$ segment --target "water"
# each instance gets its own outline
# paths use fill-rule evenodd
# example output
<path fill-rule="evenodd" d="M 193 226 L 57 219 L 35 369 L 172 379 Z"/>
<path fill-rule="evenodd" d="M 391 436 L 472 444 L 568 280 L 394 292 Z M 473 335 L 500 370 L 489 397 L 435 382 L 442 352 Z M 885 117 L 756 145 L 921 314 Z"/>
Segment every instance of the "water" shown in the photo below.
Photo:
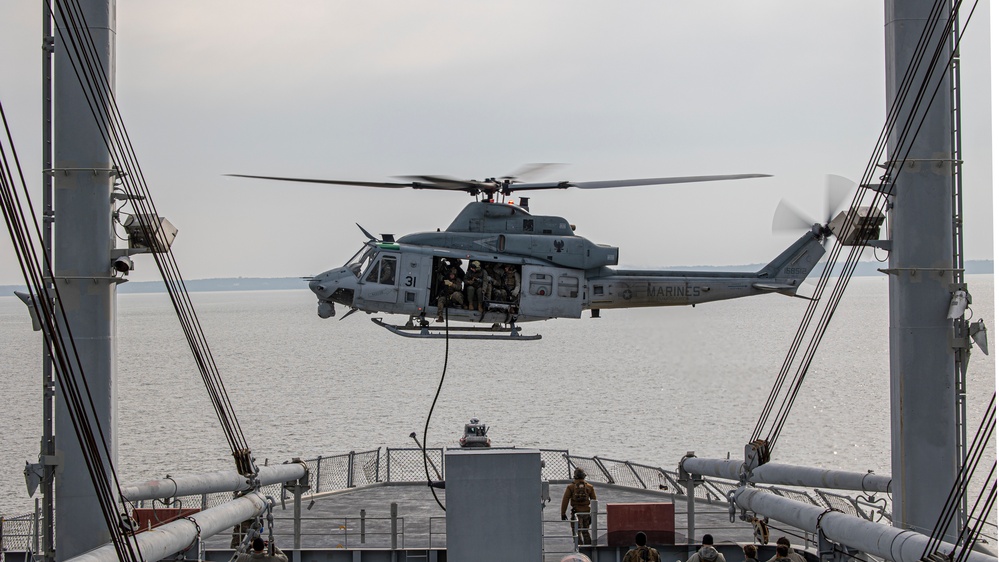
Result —
<path fill-rule="evenodd" d="M 741 456 L 806 306 L 805 300 L 769 295 L 683 308 L 605 311 L 601 319 L 561 320 L 523 325 L 526 332 L 544 334 L 540 342 L 451 341 L 443 388 L 429 425 L 428 446 L 454 446 L 463 424 L 473 415 L 488 423 L 493 444 L 568 449 L 575 454 L 596 455 L 672 468 L 690 449 L 704 457 Z M 303 291 L 195 293 L 191 296 L 248 440 L 258 459 L 278 460 L 411 445 L 410 432 L 421 433 L 444 367 L 445 341 L 394 337 L 358 313 L 341 322 L 318 320 L 311 292 Z M 125 482 L 232 467 L 229 450 L 165 294 L 119 296 L 119 476 Z M 890 473 L 887 280 L 882 277 L 854 278 L 830 327 L 774 453 L 774 461 L 885 474 Z M 0 513 L 15 514 L 31 510 L 21 474 L 26 460 L 36 462 L 40 432 L 40 335 L 32 331 L 24 306 L 13 297 L 0 297 L 0 364 L 5 366 L 0 389 L 6 403 L 0 473 Z M 976 427 L 996 385 L 994 361 L 975 348 L 969 373 L 969 426 Z M 975 319 L 982 317 L 993 330 L 993 276 L 969 276 Z"/>

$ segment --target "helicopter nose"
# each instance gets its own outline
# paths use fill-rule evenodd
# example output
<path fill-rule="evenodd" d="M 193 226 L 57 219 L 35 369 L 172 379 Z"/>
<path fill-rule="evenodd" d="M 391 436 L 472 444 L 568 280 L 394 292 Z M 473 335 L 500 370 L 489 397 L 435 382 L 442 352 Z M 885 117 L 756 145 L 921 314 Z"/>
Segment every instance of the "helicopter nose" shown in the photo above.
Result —
<path fill-rule="evenodd" d="M 317 276 L 309 281 L 309 287 L 313 292 L 319 296 L 323 296 L 326 291 L 326 288 L 323 283 L 323 276 Z"/>

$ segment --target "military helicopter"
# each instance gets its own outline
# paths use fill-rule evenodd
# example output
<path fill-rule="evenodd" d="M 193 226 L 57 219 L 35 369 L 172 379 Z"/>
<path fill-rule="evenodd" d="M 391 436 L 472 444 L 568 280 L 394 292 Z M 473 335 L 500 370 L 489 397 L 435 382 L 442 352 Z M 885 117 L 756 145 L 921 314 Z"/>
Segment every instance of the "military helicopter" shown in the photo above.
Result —
<path fill-rule="evenodd" d="M 802 236 L 758 272 L 630 270 L 611 268 L 618 264 L 619 249 L 580 237 L 566 218 L 530 214 L 526 196 L 517 203 L 506 200 L 515 193 L 548 189 L 595 189 L 770 177 L 762 174 L 652 178 L 581 182 L 565 181 L 526 183 L 513 176 L 466 181 L 444 176 L 403 176 L 404 182 L 370 182 L 230 174 L 235 177 L 367 187 L 427 189 L 467 192 L 474 197 L 444 231 L 375 237 L 358 224 L 368 241 L 342 266 L 308 278 L 310 288 L 318 297 L 318 315 L 323 319 L 335 317 L 335 303 L 354 311 L 408 315 L 406 325 L 393 325 L 374 317 L 373 322 L 401 336 L 426 338 L 447 337 L 469 339 L 539 339 L 540 335 L 521 335 L 517 323 L 558 318 L 580 318 L 586 308 L 597 318 L 601 309 L 689 305 L 770 293 L 797 296 L 799 286 L 825 253 L 824 241 L 835 232 L 831 222 L 806 224 L 807 229 Z M 451 320 L 485 326 L 452 327 Z"/>

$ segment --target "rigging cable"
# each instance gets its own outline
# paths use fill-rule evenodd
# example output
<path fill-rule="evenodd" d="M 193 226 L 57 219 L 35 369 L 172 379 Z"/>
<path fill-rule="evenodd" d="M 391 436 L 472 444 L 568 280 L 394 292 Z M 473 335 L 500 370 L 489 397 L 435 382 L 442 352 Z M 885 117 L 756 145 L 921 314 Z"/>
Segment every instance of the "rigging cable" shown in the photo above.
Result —
<path fill-rule="evenodd" d="M 815 292 L 815 296 L 801 322 L 793 344 L 786 357 L 780 373 L 753 434 L 753 440 L 759 439 L 767 421 L 772 421 L 770 432 L 767 440 L 772 451 L 775 445 L 823 335 L 858 263 L 870 233 L 866 233 L 866 237 L 851 249 L 825 309 L 812 335 L 810 342 L 801 358 L 796 375 L 791 381 L 785 392 L 780 408 L 775 410 L 775 406 L 778 396 L 787 383 L 791 365 L 797 357 L 803 340 L 843 245 L 838 238 L 827 262 Z M 921 46 L 911 61 L 898 95 L 895 99 L 877 147 L 868 164 L 863 185 L 870 185 L 877 163 L 877 157 L 887 145 L 889 132 L 893 130 L 916 74 L 914 70 L 925 54 L 929 44 L 932 16 L 928 21 L 920 41 Z M 914 133 L 908 135 L 916 121 L 917 110 L 913 109 L 907 114 L 901 138 L 889 160 L 889 172 L 881 176 L 881 181 L 876 190 L 875 199 L 881 209 L 887 205 L 887 196 L 894 187 L 899 171 L 892 163 L 904 160 L 912 149 L 912 139 L 922 126 L 925 116 L 919 119 Z M 931 68 L 924 75 L 917 91 L 913 108 L 919 108 L 933 76 Z M 862 190 L 858 190 L 847 214 L 847 224 L 857 219 L 856 209 L 863 198 Z M 935 61 L 946 46 L 948 32 L 937 43 Z M 952 27 L 959 3 L 950 14 L 948 23 Z M 933 93 L 934 98 L 946 73 L 939 78 Z M 939 2 L 935 11 L 942 10 L 944 2 Z M 897 158 L 904 151 L 904 159 Z"/>
<path fill-rule="evenodd" d="M 27 218 L 35 214 L 4 109 L 0 102 L 0 120 L 2 120 L 11 157 L 0 142 L 0 205 L 26 285 L 33 294 L 31 306 L 44 331 L 44 339 L 60 391 L 66 403 L 71 424 L 81 449 L 81 453 L 94 487 L 96 496 L 112 542 L 119 559 L 135 561 L 142 560 L 141 554 L 130 539 L 117 512 L 116 497 L 120 497 L 120 486 L 103 430 L 97 417 L 91 393 L 56 284 L 50 284 L 45 280 L 53 278 L 52 267 L 47 254 L 39 258 L 33 232 L 38 240 L 42 238 L 37 223 Z M 27 214 L 15 187 L 19 185 L 27 204 Z M 119 494 L 113 494 L 112 483 Z M 95 438 L 95 428 L 100 439 Z"/>
<path fill-rule="evenodd" d="M 960 468 L 939 516 L 930 535 L 931 539 L 924 550 L 923 557 L 938 550 L 946 535 L 950 524 L 954 519 L 961 505 L 961 500 L 966 496 L 971 477 L 975 473 L 989 443 L 991 444 L 995 429 L 996 403 L 996 394 L 993 393 L 991 400 L 981 421 L 970 448 L 970 453 Z M 966 520 L 964 527 L 958 535 L 955 541 L 955 549 L 977 537 L 970 537 L 971 530 Z M 991 474 L 987 482 L 992 479 Z M 953 559 L 953 550 L 950 555 Z M 995 468 L 993 464 L 993 476 Z"/>
<path fill-rule="evenodd" d="M 817 308 L 819 300 L 824 291 L 832 270 L 842 248 L 841 241 L 837 238 L 836 242 L 823 270 L 812 298 L 799 326 L 793 342 L 759 420 L 753 434 L 753 440 L 759 439 L 766 421 L 770 416 L 780 391 L 785 385 L 789 372 Z M 877 159 L 887 145 L 888 136 L 901 110 L 902 102 L 912 83 L 919 58 L 924 49 L 917 48 L 917 55 L 911 59 L 900 90 L 900 94 L 895 99 L 881 133 L 878 143 L 868 163 L 865 173 L 865 178 L 872 178 Z M 856 217 L 854 209 L 862 198 L 859 189 L 849 207 L 848 221 Z M 929 40 L 929 21 L 924 27 L 923 33 L 919 44 L 924 45 Z M 785 397 L 785 407 L 788 402 Z"/>
<path fill-rule="evenodd" d="M 76 55 L 73 66 L 96 122 L 105 126 L 99 129 L 117 169 L 122 172 L 121 179 L 123 188 L 139 212 L 149 217 L 159 217 L 133 149 L 100 59 L 88 34 L 81 42 L 72 32 L 65 35 L 60 27 L 59 34 L 68 50 Z M 139 221 L 143 234 L 153 247 L 152 255 L 163 277 L 170 297 L 220 423 L 240 472 L 245 475 L 255 474 L 256 470 L 246 441 L 190 299 L 170 248 L 162 248 L 160 233 L 152 228 L 144 221 Z M 69 0 L 65 9 L 58 12 L 68 29 L 86 29 L 86 22 L 77 0 Z"/>

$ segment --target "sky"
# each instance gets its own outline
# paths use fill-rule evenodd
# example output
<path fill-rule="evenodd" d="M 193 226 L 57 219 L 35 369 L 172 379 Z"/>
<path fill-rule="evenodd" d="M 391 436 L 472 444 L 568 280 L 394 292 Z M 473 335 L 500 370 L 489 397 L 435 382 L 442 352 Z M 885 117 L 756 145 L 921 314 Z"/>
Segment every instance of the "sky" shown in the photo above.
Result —
<path fill-rule="evenodd" d="M 772 178 L 668 186 L 536 192 L 529 202 L 534 214 L 563 216 L 593 242 L 619 246 L 622 266 L 746 265 L 770 261 L 801 234 L 771 232 L 772 215 L 782 197 L 819 219 L 826 173 L 860 180 L 884 122 L 884 7 L 869 0 L 811 3 L 784 0 L 692 2 L 663 1 L 595 2 L 586 0 L 477 2 L 439 0 L 397 1 L 128 0 L 117 6 L 117 98 L 156 206 L 180 231 L 172 249 L 184 278 L 308 276 L 343 264 L 365 240 L 355 223 L 374 233 L 404 234 L 445 228 L 471 198 L 464 194 L 282 183 L 224 177 L 231 173 L 390 182 L 395 175 L 436 174 L 475 179 L 509 174 L 526 163 L 551 162 L 563 164 L 541 180 L 581 181 L 668 176 L 763 173 Z M 993 221 L 989 15 L 987 2 L 980 4 L 962 43 L 965 259 L 993 258 Z M 0 4 L 0 94 L 33 192 L 40 203 L 40 1 L 10 0 Z M 0 235 L 0 284 L 22 283 L 6 233 Z M 151 256 L 138 256 L 131 280 L 158 279 Z"/>

